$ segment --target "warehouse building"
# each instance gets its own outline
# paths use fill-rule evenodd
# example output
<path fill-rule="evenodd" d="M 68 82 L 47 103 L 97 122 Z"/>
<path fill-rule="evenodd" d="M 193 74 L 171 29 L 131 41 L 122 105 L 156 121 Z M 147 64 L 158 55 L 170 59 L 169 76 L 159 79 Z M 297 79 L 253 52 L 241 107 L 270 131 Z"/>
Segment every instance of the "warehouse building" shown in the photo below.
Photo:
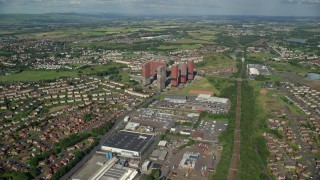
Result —
<path fill-rule="evenodd" d="M 226 104 L 230 101 L 226 98 L 212 97 L 210 95 L 204 94 L 199 94 L 195 100 L 197 101 L 204 102 L 219 103 L 224 104 Z"/>
<path fill-rule="evenodd" d="M 187 96 L 183 95 L 170 94 L 166 94 L 164 100 L 171 102 L 178 103 L 186 103 L 187 101 Z"/>
<path fill-rule="evenodd" d="M 150 156 L 150 159 L 155 161 L 160 160 L 160 161 L 164 161 L 168 153 L 167 151 L 163 150 L 154 150 Z"/>
<path fill-rule="evenodd" d="M 196 163 L 200 155 L 200 153 L 197 153 L 188 152 L 184 153 L 182 160 L 181 159 L 179 166 L 180 164 L 180 167 L 186 168 L 190 168 L 194 169 Z"/>
<path fill-rule="evenodd" d="M 259 73 L 258 69 L 254 68 L 249 68 L 249 74 L 250 76 L 255 75 L 259 75 Z"/>
<path fill-rule="evenodd" d="M 129 130 L 134 131 L 138 129 L 140 125 L 140 123 L 128 122 L 126 126 L 125 125 L 125 130 Z"/>
<path fill-rule="evenodd" d="M 110 138 L 102 145 L 101 150 L 110 152 L 117 155 L 122 157 L 133 158 L 141 158 L 141 156 L 147 149 L 154 139 L 154 135 L 138 133 L 136 132 L 123 131 L 123 130 L 117 133 Z"/>
<path fill-rule="evenodd" d="M 118 162 L 118 159 L 114 157 L 108 161 L 95 172 L 89 179 L 92 180 L 106 180 L 104 179 L 111 180 L 131 180 L 135 178 L 138 174 L 137 170 L 131 168 L 125 167 L 119 164 L 115 164 Z"/>

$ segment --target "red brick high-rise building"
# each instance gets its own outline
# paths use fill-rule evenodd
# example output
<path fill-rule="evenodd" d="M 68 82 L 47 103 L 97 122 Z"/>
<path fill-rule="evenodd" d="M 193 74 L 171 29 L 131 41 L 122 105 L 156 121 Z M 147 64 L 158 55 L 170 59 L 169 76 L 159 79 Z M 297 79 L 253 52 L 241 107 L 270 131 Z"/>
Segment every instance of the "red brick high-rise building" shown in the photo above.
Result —
<path fill-rule="evenodd" d="M 164 68 L 164 72 L 166 72 L 166 68 L 167 66 L 166 62 L 162 61 L 157 61 L 154 60 L 150 61 L 142 65 L 142 73 L 144 84 L 146 84 L 146 85 L 151 83 L 150 77 L 155 77 L 157 74 L 157 68 L 161 66 Z"/>
<path fill-rule="evenodd" d="M 194 62 L 192 61 L 188 61 L 187 63 L 183 62 L 181 62 L 177 65 L 172 65 L 171 68 L 171 86 L 176 87 L 178 86 L 181 81 L 181 83 L 185 83 L 189 80 L 193 80 L 194 78 Z"/>
<path fill-rule="evenodd" d="M 181 84 L 182 83 L 186 83 L 187 81 L 187 67 L 186 63 L 182 62 L 180 63 L 179 64 L 180 79 Z"/>
<path fill-rule="evenodd" d="M 163 66 L 159 66 L 157 69 L 157 86 L 159 90 L 161 90 L 165 89 L 166 74 L 165 67 Z"/>
<path fill-rule="evenodd" d="M 187 67 L 188 71 L 187 69 L 188 75 L 188 80 L 193 80 L 194 78 L 194 62 L 192 61 L 188 61 L 187 63 Z"/>
<path fill-rule="evenodd" d="M 179 70 L 178 66 L 174 65 L 172 65 L 171 68 L 171 86 L 177 87 L 179 84 Z"/>
<path fill-rule="evenodd" d="M 143 83 L 146 84 L 150 84 L 150 73 L 151 75 L 150 63 L 145 63 L 147 64 L 143 64 L 142 67 L 142 71 Z"/>

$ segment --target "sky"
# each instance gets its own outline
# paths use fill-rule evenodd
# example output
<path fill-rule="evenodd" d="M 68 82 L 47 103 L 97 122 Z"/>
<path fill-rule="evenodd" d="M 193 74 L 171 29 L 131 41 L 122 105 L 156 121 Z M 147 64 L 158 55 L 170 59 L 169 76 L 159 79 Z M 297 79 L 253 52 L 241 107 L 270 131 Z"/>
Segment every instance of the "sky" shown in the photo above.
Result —
<path fill-rule="evenodd" d="M 320 0 L 0 0 L 0 13 L 24 13 L 31 14 L 54 13 L 87 13 L 91 14 L 102 13 L 114 14 L 135 15 L 250 15 L 273 16 L 320 16 Z"/>

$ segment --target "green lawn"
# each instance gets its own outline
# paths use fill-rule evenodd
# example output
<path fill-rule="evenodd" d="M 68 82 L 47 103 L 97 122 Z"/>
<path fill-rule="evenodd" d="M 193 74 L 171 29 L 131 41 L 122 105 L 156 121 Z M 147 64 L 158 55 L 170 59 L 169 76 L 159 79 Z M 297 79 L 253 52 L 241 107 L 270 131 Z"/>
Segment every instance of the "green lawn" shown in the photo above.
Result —
<path fill-rule="evenodd" d="M 219 70 L 232 67 L 236 67 L 236 61 L 229 57 L 222 54 L 218 54 L 218 55 L 209 56 L 205 57 L 203 61 L 195 64 L 195 66 L 197 69 L 208 70 Z"/>
<path fill-rule="evenodd" d="M 272 69 L 273 70 L 277 72 L 292 72 L 297 74 L 304 75 L 309 72 L 319 72 L 320 74 L 320 70 L 318 69 L 310 69 L 302 66 L 296 66 L 289 63 L 281 62 L 269 62 L 267 63 Z"/>
<path fill-rule="evenodd" d="M 277 57 L 276 56 L 270 53 L 247 53 L 247 57 L 250 58 L 256 59 L 259 60 L 271 58 Z"/>
<path fill-rule="evenodd" d="M 13 53 L 14 52 L 0 50 L 0 56 L 11 56 Z"/>
<path fill-rule="evenodd" d="M 182 89 L 177 89 L 179 90 L 173 89 L 172 88 L 169 92 L 168 90 L 168 94 L 182 94 L 186 95 L 191 94 L 197 94 L 198 91 L 198 94 L 205 93 L 211 93 L 212 95 L 216 94 L 220 94 L 220 93 L 215 87 L 210 84 L 206 78 L 202 78 L 202 79 L 195 83 L 188 85 Z"/>
<path fill-rule="evenodd" d="M 75 70 L 58 71 L 52 70 L 27 70 L 20 73 L 7 75 L 3 76 L 0 76 L 0 81 L 3 82 L 26 81 L 37 81 L 42 80 L 55 79 L 63 77 L 78 77 L 81 75 L 89 75 L 107 71 L 111 68 L 111 69 L 115 67 L 120 68 L 124 67 L 124 65 L 123 64 L 115 63 L 111 63 L 107 64 L 94 66 L 90 66 L 83 69 L 80 68 Z M 120 69 L 119 70 L 119 74 L 121 77 L 121 82 L 125 83 L 129 81 L 130 78 L 128 74 Z"/>
<path fill-rule="evenodd" d="M 223 146 L 223 148 L 221 156 L 219 162 L 217 166 L 216 171 L 212 178 L 214 180 L 227 179 L 228 173 L 230 168 L 233 146 L 235 124 L 235 120 L 236 100 L 236 95 L 237 87 L 236 89 L 236 84 L 235 82 L 226 87 L 221 91 L 221 96 L 229 98 L 231 101 L 231 109 L 229 113 L 224 116 L 229 120 L 229 122 L 226 131 L 223 131 L 219 137 L 219 144 Z M 214 85 L 217 83 L 213 83 Z M 214 115 L 217 116 L 219 115 Z"/>
<path fill-rule="evenodd" d="M 163 50 L 172 50 L 170 49 L 175 50 L 191 50 L 201 47 L 198 45 L 192 45 L 186 44 L 183 44 L 179 45 L 162 45 L 158 46 L 158 48 L 156 49 Z"/>
<path fill-rule="evenodd" d="M 218 33 L 217 32 L 209 29 L 201 29 L 193 31 L 188 31 L 188 34 L 194 38 L 195 39 L 205 40 L 208 41 L 212 41 L 216 39 L 216 36 L 214 36 Z"/>
<path fill-rule="evenodd" d="M 261 158 L 265 166 L 266 165 L 268 154 L 265 143 L 258 143 L 263 139 L 261 134 L 266 126 L 266 118 L 267 114 L 261 103 L 259 96 L 260 96 L 260 87 L 255 84 L 251 82 L 244 81 L 242 84 L 241 108 L 241 140 L 240 157 L 240 161 L 238 169 L 237 179 L 245 180 L 250 179 L 261 179 L 262 177 L 266 177 L 266 175 L 261 164 L 260 159 Z M 256 151 L 263 153 L 258 155 Z"/>
<path fill-rule="evenodd" d="M 77 72 L 75 71 L 63 71 L 57 72 L 59 71 L 40 70 L 28 70 L 17 74 L 13 74 L 4 76 L 0 76 L 0 81 L 6 81 L 10 82 L 17 81 L 34 81 L 43 80 L 54 79 L 62 77 L 77 77 Z"/>
<path fill-rule="evenodd" d="M 189 38 L 185 39 L 180 39 L 176 41 L 175 42 L 175 43 L 184 44 L 215 44 L 214 42 L 206 41 L 208 40 L 204 40 L 194 39 Z"/>

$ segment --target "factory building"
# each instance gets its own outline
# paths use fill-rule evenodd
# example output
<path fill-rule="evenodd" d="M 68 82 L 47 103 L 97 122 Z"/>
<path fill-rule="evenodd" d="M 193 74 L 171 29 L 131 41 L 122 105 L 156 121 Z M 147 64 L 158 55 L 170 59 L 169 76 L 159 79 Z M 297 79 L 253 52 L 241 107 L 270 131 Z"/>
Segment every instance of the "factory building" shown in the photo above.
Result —
<path fill-rule="evenodd" d="M 138 133 L 136 132 L 122 131 L 124 130 L 120 131 L 116 134 L 111 137 L 102 145 L 101 150 L 104 151 L 110 152 L 117 155 L 122 157 L 133 158 L 139 159 L 144 152 L 148 149 L 149 145 L 153 142 L 154 138 L 154 135 Z"/>
<path fill-rule="evenodd" d="M 119 164 L 117 164 L 118 160 L 117 158 L 113 157 L 114 158 L 110 159 L 97 170 L 89 179 L 92 180 L 102 180 L 106 179 L 111 180 L 131 180 L 135 179 L 138 174 L 138 171 L 135 169 L 129 168 Z"/>
<path fill-rule="evenodd" d="M 179 167 L 186 168 L 190 168 L 194 169 L 196 163 L 200 155 L 200 153 L 197 153 L 188 152 L 184 153 L 182 160 L 181 160 L 179 165 L 181 166 Z"/>

